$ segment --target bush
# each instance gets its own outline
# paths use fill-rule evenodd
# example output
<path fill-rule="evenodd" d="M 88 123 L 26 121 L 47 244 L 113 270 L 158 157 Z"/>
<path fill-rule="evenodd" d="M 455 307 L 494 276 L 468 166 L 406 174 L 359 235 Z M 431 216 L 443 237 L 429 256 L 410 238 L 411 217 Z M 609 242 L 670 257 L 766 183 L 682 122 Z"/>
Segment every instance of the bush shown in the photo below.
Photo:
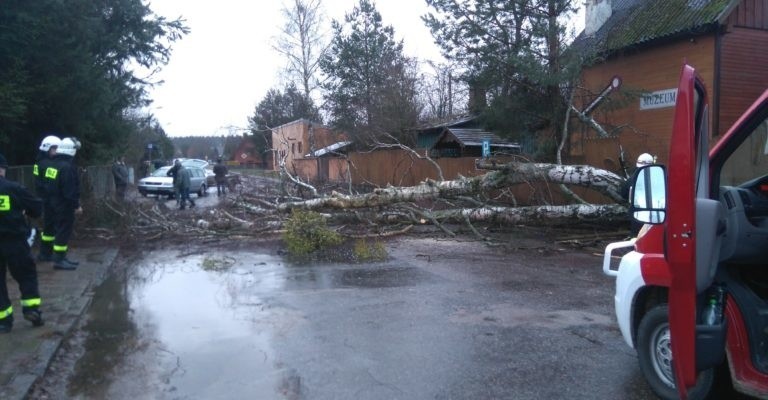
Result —
<path fill-rule="evenodd" d="M 383 245 L 379 240 L 370 245 L 365 239 L 360 239 L 355 242 L 354 249 L 354 257 L 359 261 L 370 261 L 385 260 L 387 256 L 387 253 Z"/>
<path fill-rule="evenodd" d="M 293 210 L 285 225 L 286 231 L 282 237 L 285 242 L 289 253 L 296 256 L 306 255 L 321 249 L 332 246 L 336 246 L 342 243 L 342 237 L 337 233 L 329 229 L 326 224 L 325 220 L 320 214 L 310 211 Z"/>

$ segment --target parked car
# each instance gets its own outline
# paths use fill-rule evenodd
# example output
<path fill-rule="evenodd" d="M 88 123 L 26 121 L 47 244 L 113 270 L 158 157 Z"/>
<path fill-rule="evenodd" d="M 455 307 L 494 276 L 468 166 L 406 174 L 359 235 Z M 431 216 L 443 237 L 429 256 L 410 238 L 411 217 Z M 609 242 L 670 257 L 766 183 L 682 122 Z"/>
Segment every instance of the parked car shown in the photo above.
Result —
<path fill-rule="evenodd" d="M 171 166 L 165 166 L 156 170 L 149 176 L 138 181 L 138 190 L 141 195 L 145 197 L 150 194 L 154 194 L 159 196 L 166 195 L 171 199 L 175 193 L 173 186 L 173 178 L 168 176 L 167 173 Z M 206 173 L 204 168 L 198 166 L 184 165 L 190 171 L 191 177 L 190 193 L 197 193 L 199 197 L 205 196 L 208 186 Z"/>
<path fill-rule="evenodd" d="M 212 170 L 213 166 L 208 161 L 200 159 L 195 159 L 179 158 L 180 162 L 186 167 L 190 167 L 188 166 L 203 168 L 206 178 L 206 184 L 210 187 L 215 186 L 215 175 Z"/>

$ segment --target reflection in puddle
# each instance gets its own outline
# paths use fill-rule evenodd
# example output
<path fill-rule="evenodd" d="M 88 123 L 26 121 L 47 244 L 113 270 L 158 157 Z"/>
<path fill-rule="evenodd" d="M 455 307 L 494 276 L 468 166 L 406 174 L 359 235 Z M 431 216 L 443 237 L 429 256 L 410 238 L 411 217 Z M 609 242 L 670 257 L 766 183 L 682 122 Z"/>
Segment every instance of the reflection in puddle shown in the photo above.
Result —
<path fill-rule="evenodd" d="M 280 265 L 279 259 L 248 254 L 244 263 L 230 256 L 206 255 L 187 255 L 181 258 L 169 252 L 152 253 L 153 262 L 129 267 L 131 278 L 114 275 L 98 288 L 92 308 L 90 321 L 87 326 L 86 355 L 78 363 L 68 393 L 73 397 L 125 399 L 142 398 L 245 398 L 257 393 L 274 393 L 284 390 L 284 376 L 275 365 L 271 340 L 275 324 L 269 320 L 276 314 L 249 288 L 254 282 L 252 274 L 254 268 L 275 268 Z M 260 280 L 278 279 L 278 274 L 265 274 Z"/>
<path fill-rule="evenodd" d="M 151 331 L 164 350 L 178 359 L 179 373 L 169 377 L 168 384 L 172 386 L 175 397 L 214 398 L 230 397 L 239 391 L 243 394 L 254 393 L 274 393 L 278 383 L 270 341 L 270 327 L 264 325 L 270 311 L 267 307 L 257 307 L 264 302 L 247 290 L 250 279 L 242 272 L 250 267 L 230 256 L 209 255 L 184 257 L 182 265 L 175 260 L 161 266 L 159 271 L 147 271 L 154 279 L 133 285 L 130 291 L 130 302 L 134 311 L 134 319 L 142 330 Z M 280 260 L 268 259 L 266 264 L 275 266 Z M 252 263 L 255 256 L 241 257 Z"/>
<path fill-rule="evenodd" d="M 251 398 L 258 393 L 263 398 L 301 398 L 304 392 L 302 376 L 276 356 L 280 354 L 277 342 L 294 333 L 308 320 L 303 312 L 286 305 L 281 299 L 293 291 L 312 291 L 320 289 L 387 288 L 416 285 L 431 279 L 429 274 L 412 267 L 358 266 L 351 268 L 336 265 L 286 266 L 280 258 L 246 252 L 219 253 L 199 251 L 192 252 L 159 251 L 151 254 L 142 262 L 128 267 L 119 274 L 114 274 L 97 290 L 86 331 L 86 355 L 78 362 L 76 374 L 69 389 L 70 397 L 123 399 L 146 398 Z"/>

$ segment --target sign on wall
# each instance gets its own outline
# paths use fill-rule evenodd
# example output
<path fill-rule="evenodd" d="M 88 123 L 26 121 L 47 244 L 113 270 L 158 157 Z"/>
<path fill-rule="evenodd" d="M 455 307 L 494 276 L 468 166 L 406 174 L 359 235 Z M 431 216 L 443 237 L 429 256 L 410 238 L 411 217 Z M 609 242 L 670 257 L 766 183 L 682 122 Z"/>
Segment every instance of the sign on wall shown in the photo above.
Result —
<path fill-rule="evenodd" d="M 657 91 L 642 95 L 640 99 L 640 110 L 646 110 L 673 107 L 676 101 L 677 89 L 673 88 L 674 89 L 669 89 Z"/>
<path fill-rule="evenodd" d="M 484 139 L 482 143 L 482 156 L 483 158 L 487 158 L 490 157 L 490 140 L 488 139 Z"/>

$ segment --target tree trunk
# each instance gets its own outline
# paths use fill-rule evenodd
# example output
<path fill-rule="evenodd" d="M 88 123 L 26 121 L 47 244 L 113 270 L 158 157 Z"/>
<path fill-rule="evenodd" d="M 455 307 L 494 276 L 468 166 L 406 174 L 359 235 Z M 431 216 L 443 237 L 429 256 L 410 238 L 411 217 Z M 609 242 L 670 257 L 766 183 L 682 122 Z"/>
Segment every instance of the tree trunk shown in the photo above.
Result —
<path fill-rule="evenodd" d="M 442 198 L 447 199 L 454 199 L 460 196 L 474 195 L 522 183 L 541 182 L 575 185 L 592 189 L 607 196 L 618 203 L 625 203 L 620 194 L 620 186 L 625 180 L 611 172 L 584 165 L 564 165 L 514 162 L 497 166 L 490 162 L 483 161 L 478 163 L 478 168 L 494 170 L 483 175 L 470 178 L 462 178 L 450 181 L 435 181 L 429 180 L 412 187 L 391 187 L 375 189 L 372 193 L 352 196 L 334 192 L 329 196 L 316 198 L 304 201 L 280 203 L 277 207 L 278 211 L 285 212 L 295 209 L 321 209 L 326 208 L 341 209 L 374 207 L 404 202 L 412 202 Z"/>

